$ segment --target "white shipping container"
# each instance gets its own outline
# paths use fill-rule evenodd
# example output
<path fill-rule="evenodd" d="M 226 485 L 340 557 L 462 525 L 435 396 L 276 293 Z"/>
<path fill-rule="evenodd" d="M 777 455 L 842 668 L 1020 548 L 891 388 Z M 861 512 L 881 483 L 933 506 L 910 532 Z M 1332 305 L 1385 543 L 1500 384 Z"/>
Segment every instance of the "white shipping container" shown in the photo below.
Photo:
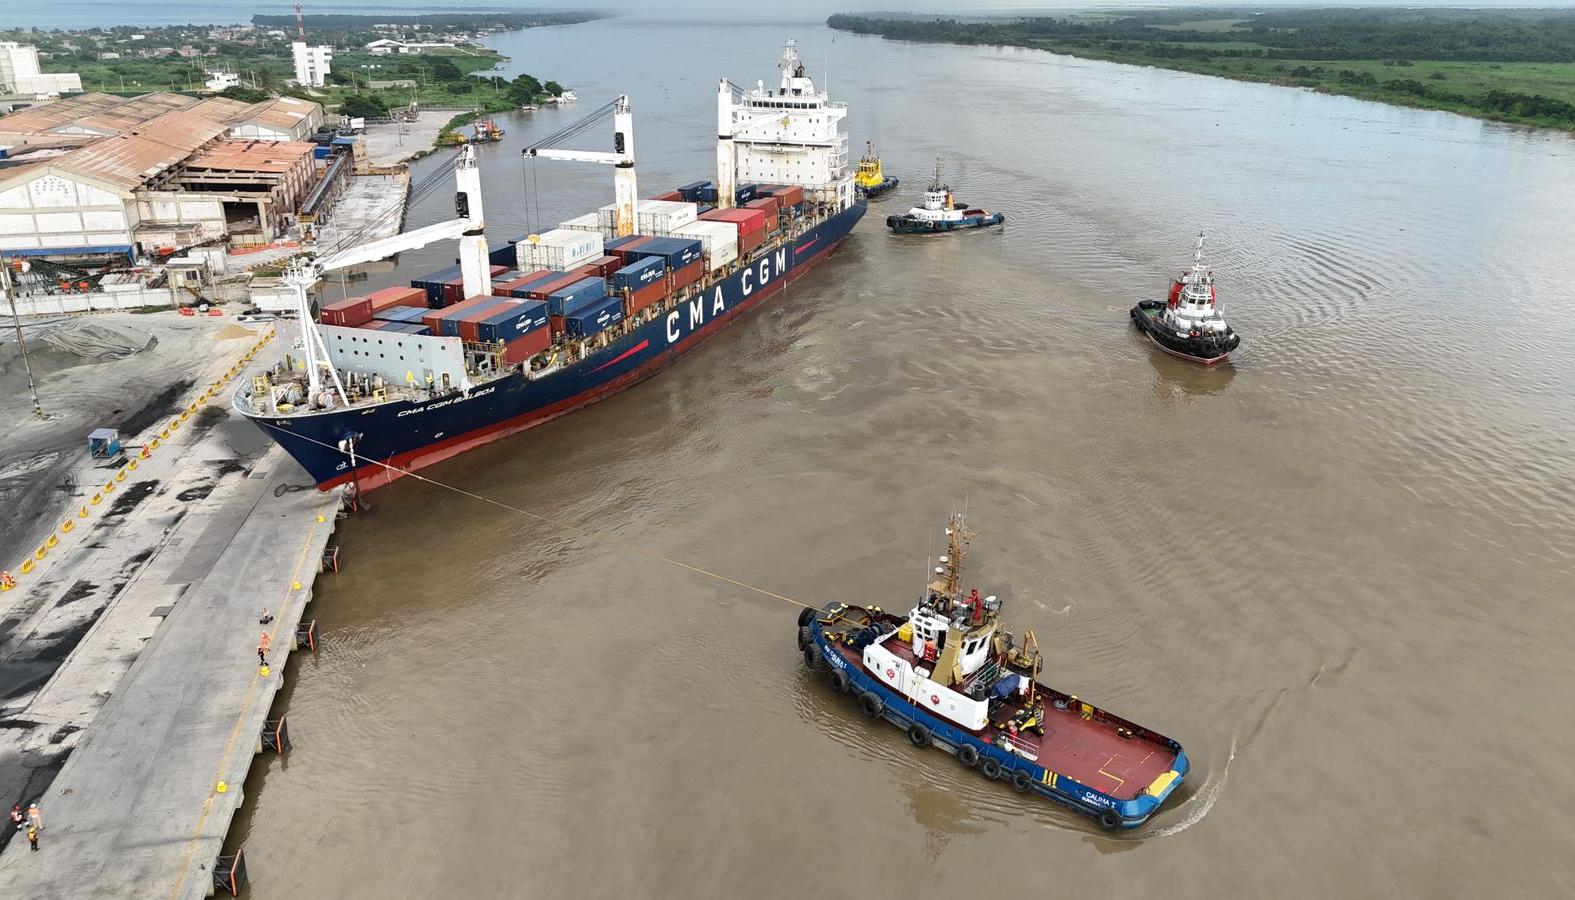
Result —
<path fill-rule="evenodd" d="M 700 240 L 711 271 L 720 270 L 737 259 L 737 226 L 727 222 L 697 220 L 673 230 L 672 236 L 689 238 Z"/>
<path fill-rule="evenodd" d="M 695 204 L 681 201 L 669 201 L 641 200 L 636 207 L 636 232 L 641 234 L 664 235 L 672 234 L 675 229 L 695 221 L 697 217 L 697 208 Z"/>
<path fill-rule="evenodd" d="M 595 232 L 600 232 L 602 228 L 599 213 L 589 213 L 560 223 L 560 229 L 569 230 Z"/>
<path fill-rule="evenodd" d="M 559 229 L 554 229 L 521 241 L 516 246 L 518 268 L 522 271 L 542 269 L 565 271 L 581 265 L 602 254 L 603 240 L 600 233 Z"/>
<path fill-rule="evenodd" d="M 615 228 L 616 222 L 616 204 L 609 204 L 599 208 L 597 215 L 600 226 L 606 231 L 610 232 Z"/>

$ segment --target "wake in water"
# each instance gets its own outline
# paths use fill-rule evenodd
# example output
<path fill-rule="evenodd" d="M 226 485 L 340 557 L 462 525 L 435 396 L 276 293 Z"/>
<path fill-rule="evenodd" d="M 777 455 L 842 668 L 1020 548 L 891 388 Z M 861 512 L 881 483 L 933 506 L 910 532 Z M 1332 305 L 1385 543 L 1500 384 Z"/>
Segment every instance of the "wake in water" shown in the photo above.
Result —
<path fill-rule="evenodd" d="M 1212 808 L 1226 784 L 1230 763 L 1235 759 L 1237 743 L 1233 737 L 1226 765 L 1217 781 L 1206 784 L 1195 798 L 1196 803 L 1183 817 L 1181 821 L 1164 827 L 1150 833 L 1150 837 L 1160 837 L 1173 835 L 1181 832 L 1200 822 Z"/>

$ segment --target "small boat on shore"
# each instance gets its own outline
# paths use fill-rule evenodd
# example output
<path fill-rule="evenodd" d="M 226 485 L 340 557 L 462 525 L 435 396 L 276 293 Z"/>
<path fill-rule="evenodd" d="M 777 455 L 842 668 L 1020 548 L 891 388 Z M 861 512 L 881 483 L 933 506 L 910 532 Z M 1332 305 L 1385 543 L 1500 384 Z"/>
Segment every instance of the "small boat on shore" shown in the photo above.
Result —
<path fill-rule="evenodd" d="M 1032 630 L 1017 640 L 1000 619 L 1001 602 L 995 597 L 961 593 L 962 571 L 970 536 L 961 514 L 953 514 L 946 525 L 950 553 L 942 557 L 926 592 L 905 616 L 874 607 L 832 602 L 819 610 L 807 608 L 799 615 L 798 645 L 810 670 L 824 674 L 836 692 L 855 695 L 864 715 L 905 728 L 909 742 L 916 748 L 938 747 L 989 779 L 1008 781 L 1019 793 L 1033 793 L 1096 819 L 1105 829 L 1136 828 L 1148 821 L 1185 778 L 1191 764 L 1179 743 L 1037 681 L 1043 662 Z"/>
<path fill-rule="evenodd" d="M 1155 346 L 1170 355 L 1204 365 L 1213 365 L 1222 361 L 1240 345 L 1240 339 L 1217 310 L 1214 276 L 1202 261 L 1204 234 L 1199 234 L 1193 267 L 1173 278 L 1166 301 L 1141 300 L 1128 312 L 1134 327 L 1146 335 Z"/>
<path fill-rule="evenodd" d="M 934 177 L 926 191 L 922 205 L 910 209 L 906 214 L 887 216 L 887 225 L 894 233 L 905 234 L 938 233 L 997 225 L 1005 221 L 1003 213 L 968 207 L 955 201 L 950 187 L 941 181 L 941 161 L 937 159 Z"/>
<path fill-rule="evenodd" d="M 899 178 L 884 176 L 880 157 L 874 154 L 871 142 L 866 142 L 866 154 L 860 159 L 854 181 L 857 194 L 867 199 L 873 199 L 889 192 L 899 184 Z"/>

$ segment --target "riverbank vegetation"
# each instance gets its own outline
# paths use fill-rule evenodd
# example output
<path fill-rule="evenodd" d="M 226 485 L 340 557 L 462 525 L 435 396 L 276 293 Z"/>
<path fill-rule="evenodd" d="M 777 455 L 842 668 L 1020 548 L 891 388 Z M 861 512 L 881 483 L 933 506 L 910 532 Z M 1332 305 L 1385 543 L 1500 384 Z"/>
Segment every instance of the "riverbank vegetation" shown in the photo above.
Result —
<path fill-rule="evenodd" d="M 904 40 L 1031 47 L 1083 57 L 1153 66 L 1244 80 L 1295 86 L 1407 106 L 1448 110 L 1480 118 L 1575 130 L 1575 10 L 1387 9 L 1325 9 L 1271 10 L 1193 8 L 1051 17 L 885 17 L 834 15 L 827 21 L 831 28 Z"/>

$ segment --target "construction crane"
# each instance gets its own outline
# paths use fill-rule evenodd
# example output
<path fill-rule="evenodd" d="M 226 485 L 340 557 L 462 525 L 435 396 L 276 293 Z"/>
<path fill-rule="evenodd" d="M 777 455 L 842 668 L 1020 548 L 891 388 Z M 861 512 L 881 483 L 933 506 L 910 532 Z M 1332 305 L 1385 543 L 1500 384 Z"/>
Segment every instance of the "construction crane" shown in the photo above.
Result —
<path fill-rule="evenodd" d="M 297 257 L 287 264 L 282 279 L 295 293 L 296 309 L 301 328 L 302 351 L 307 371 L 309 396 L 316 396 L 323 388 L 322 368 L 326 368 L 341 402 L 348 404 L 348 397 L 337 371 L 329 361 L 330 357 L 310 310 L 310 290 L 326 273 L 368 263 L 443 240 L 458 240 L 464 296 L 473 297 L 489 294 L 491 287 L 479 170 L 474 149 L 467 146 L 461 149 L 455 162 L 456 195 L 455 200 L 456 218 L 386 238 L 354 246 L 321 258 Z"/>
<path fill-rule="evenodd" d="M 636 209 L 638 195 L 634 152 L 632 111 L 628 95 L 620 95 L 617 99 L 522 151 L 524 157 L 614 165 L 616 212 L 614 222 L 614 237 L 632 235 L 636 226 Z M 555 147 L 606 120 L 610 115 L 614 128 L 613 152 L 560 149 Z"/>

